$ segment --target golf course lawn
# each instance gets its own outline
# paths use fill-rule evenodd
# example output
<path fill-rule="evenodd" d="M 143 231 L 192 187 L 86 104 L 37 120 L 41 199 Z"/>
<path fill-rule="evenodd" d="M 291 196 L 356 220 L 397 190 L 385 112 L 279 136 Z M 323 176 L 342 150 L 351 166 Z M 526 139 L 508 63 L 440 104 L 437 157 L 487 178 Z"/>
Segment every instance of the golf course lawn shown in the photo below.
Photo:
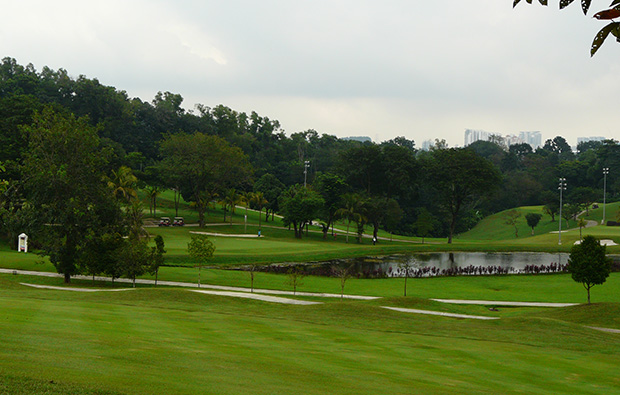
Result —
<path fill-rule="evenodd" d="M 133 290 L 131 284 L 74 278 L 69 286 L 60 278 L 17 274 L 0 274 L 0 394 L 66 394 L 89 395 L 128 394 L 620 394 L 620 333 L 600 331 L 591 327 L 620 330 L 620 273 L 612 273 L 604 284 L 592 288 L 592 304 L 586 305 L 586 291 L 567 274 L 409 278 L 405 290 L 405 278 L 347 279 L 343 293 L 380 297 L 371 301 L 296 295 L 284 297 L 321 303 L 312 305 L 292 305 L 193 292 L 187 287 L 140 284 Z M 315 226 L 301 241 L 276 221 L 261 224 L 261 238 L 257 237 L 258 213 L 249 211 L 247 225 L 243 221 L 244 210 L 238 209 L 231 225 L 210 223 L 205 227 L 148 227 L 149 233 L 164 237 L 166 266 L 160 268 L 157 279 L 197 284 L 199 271 L 186 252 L 192 232 L 207 232 L 216 248 L 214 256 L 200 272 L 201 284 L 250 288 L 251 281 L 249 272 L 224 269 L 241 265 L 317 261 L 340 258 L 414 252 L 455 251 L 521 251 L 568 252 L 581 233 L 571 221 L 571 229 L 562 233 L 562 244 L 558 245 L 557 223 L 543 217 L 533 236 L 521 217 L 518 238 L 499 212 L 447 245 L 445 239 L 400 238 L 392 240 L 383 231 L 376 246 L 366 239 L 359 245 L 351 233 L 348 244 L 341 230 L 325 239 Z M 49 260 L 34 253 L 22 254 L 0 245 L 0 269 L 56 272 Z M 296 286 L 299 292 L 341 294 L 340 278 L 307 276 Z M 432 299 L 578 303 L 561 308 L 447 304 Z M 254 289 L 293 291 L 288 275 L 254 272 Z M 620 242 L 620 228 L 599 226 L 582 229 L 582 233 Z M 383 306 L 494 318 L 489 320 L 417 314 L 388 310 Z M 26 286 L 21 283 L 77 289 L 88 288 L 102 292 L 79 292 Z M 170 201 L 163 201 L 164 215 L 172 216 Z M 539 212 L 541 207 L 522 207 L 521 213 Z M 589 214 L 594 220 L 603 218 L 599 208 Z M 192 222 L 192 212 L 185 207 L 180 213 Z M 608 215 L 617 215 L 618 204 L 608 207 Z M 620 246 L 608 247 L 608 253 L 620 254 Z M 154 274 L 144 274 L 141 279 L 153 280 Z M 208 221 L 223 220 L 213 214 Z"/>
<path fill-rule="evenodd" d="M 617 368 L 620 363 L 620 335 L 593 330 L 583 325 L 620 327 L 618 306 L 615 302 L 559 308 L 501 308 L 492 313 L 484 306 L 448 305 L 414 297 L 342 302 L 338 299 L 323 299 L 320 305 L 298 306 L 194 293 L 184 289 L 160 287 L 148 287 L 125 291 L 84 293 L 32 288 L 20 285 L 28 276 L 0 275 L 0 393 L 91 394 L 241 394 L 302 394 L 517 393 L 539 394 L 576 393 L 615 393 L 620 386 Z M 382 305 L 500 317 L 494 322 L 403 313 L 382 309 Z M 61 279 L 38 279 L 57 286 Z"/>

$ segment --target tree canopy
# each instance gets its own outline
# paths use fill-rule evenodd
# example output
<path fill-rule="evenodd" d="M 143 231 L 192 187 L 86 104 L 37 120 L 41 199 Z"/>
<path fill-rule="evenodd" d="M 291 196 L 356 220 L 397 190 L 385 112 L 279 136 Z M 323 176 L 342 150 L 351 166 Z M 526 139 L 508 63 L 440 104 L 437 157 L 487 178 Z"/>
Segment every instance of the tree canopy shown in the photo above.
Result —
<path fill-rule="evenodd" d="M 24 128 L 29 140 L 29 148 L 25 156 L 22 169 L 27 197 L 30 204 L 37 208 L 38 214 L 41 245 L 60 274 L 64 274 L 65 282 L 69 282 L 71 276 L 80 273 L 85 243 L 90 239 L 96 239 L 105 233 L 117 231 L 122 223 L 120 209 L 103 177 L 103 170 L 106 166 L 107 152 L 101 149 L 95 128 L 90 126 L 87 119 L 57 113 L 50 109 L 45 109 L 41 114 L 35 114 L 33 125 Z"/>
<path fill-rule="evenodd" d="M 204 216 L 209 203 L 217 194 L 222 194 L 228 189 L 249 184 L 252 176 L 252 168 L 246 155 L 238 147 L 232 146 L 220 137 L 197 133 L 191 134 L 179 133 L 173 135 L 169 135 L 161 142 L 162 170 L 165 176 L 180 186 L 184 199 L 194 203 L 199 215 L 199 225 L 204 227 Z"/>
<path fill-rule="evenodd" d="M 590 302 L 590 289 L 595 285 L 603 284 L 609 275 L 611 270 L 611 260 L 606 255 L 606 246 L 600 244 L 600 241 L 593 236 L 587 234 L 579 244 L 574 245 L 571 249 L 568 265 L 568 270 L 571 274 L 573 280 L 582 284 L 587 291 L 587 298 L 589 304 Z"/>

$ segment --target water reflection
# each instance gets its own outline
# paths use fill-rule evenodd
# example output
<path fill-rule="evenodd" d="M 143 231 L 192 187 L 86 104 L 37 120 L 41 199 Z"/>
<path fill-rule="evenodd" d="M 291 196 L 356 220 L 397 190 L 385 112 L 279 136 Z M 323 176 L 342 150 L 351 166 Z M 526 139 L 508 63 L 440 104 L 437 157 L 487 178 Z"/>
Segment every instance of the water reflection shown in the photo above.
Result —
<path fill-rule="evenodd" d="M 530 253 L 526 252 L 512 253 L 454 252 L 410 254 L 375 257 L 370 257 L 342 259 L 326 262 L 303 264 L 306 274 L 328 276 L 332 275 L 332 267 L 350 268 L 353 276 L 362 278 L 401 277 L 405 275 L 405 270 L 409 270 L 409 276 L 460 275 L 478 275 L 520 273 L 542 273 L 562 271 L 566 267 L 569 255 L 565 253 Z M 275 272 L 286 272 L 288 265 L 272 265 L 264 270 Z"/>

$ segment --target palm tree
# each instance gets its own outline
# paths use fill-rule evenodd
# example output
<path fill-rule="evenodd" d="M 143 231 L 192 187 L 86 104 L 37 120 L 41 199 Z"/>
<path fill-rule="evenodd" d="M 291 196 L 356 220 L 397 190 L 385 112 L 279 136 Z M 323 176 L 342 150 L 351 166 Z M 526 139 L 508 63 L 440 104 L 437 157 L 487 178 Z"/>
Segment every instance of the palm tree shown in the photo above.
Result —
<path fill-rule="evenodd" d="M 342 196 L 343 202 L 343 207 L 335 211 L 336 216 L 347 220 L 346 243 L 348 243 L 349 231 L 350 225 L 352 221 L 358 223 L 364 218 L 361 212 L 361 208 L 363 201 L 361 197 L 357 194 L 348 193 Z"/>
<path fill-rule="evenodd" d="M 135 187 L 137 183 L 137 178 L 129 167 L 125 166 L 121 166 L 117 171 L 112 170 L 112 176 L 108 182 L 108 186 L 113 189 L 113 194 L 117 197 L 124 200 L 128 203 L 130 202 L 132 198 L 137 198 L 137 193 Z"/>
<path fill-rule="evenodd" d="M 141 201 L 136 199 L 132 202 L 127 211 L 127 216 L 129 236 L 129 240 L 139 240 L 140 238 L 144 238 L 148 240 L 150 236 L 148 232 L 144 227 L 143 218 L 143 205 Z"/>
<path fill-rule="evenodd" d="M 161 188 L 156 186 L 147 186 L 145 189 L 146 192 L 149 200 L 149 205 L 150 213 L 152 216 L 157 214 L 157 197 L 161 192 Z"/>
<path fill-rule="evenodd" d="M 580 239 L 582 239 L 582 229 L 586 227 L 587 223 L 587 220 L 583 219 L 585 218 L 580 218 L 578 222 L 578 224 L 580 232 Z"/>
<path fill-rule="evenodd" d="M 261 217 L 262 207 L 265 205 L 269 203 L 265 198 L 263 192 L 254 192 L 251 201 L 258 207 L 259 213 L 259 229 L 260 231 L 261 223 Z"/>
<path fill-rule="evenodd" d="M 231 214 L 230 217 L 230 223 L 232 227 L 233 216 L 235 209 L 237 205 L 242 203 L 242 196 L 237 193 L 236 189 L 233 188 L 228 190 L 226 194 L 221 201 L 224 207 L 224 217 L 226 214 L 227 207 L 230 207 Z M 225 217 L 224 220 L 225 222 Z"/>
<path fill-rule="evenodd" d="M 253 196 L 253 192 L 249 191 L 245 191 L 240 194 L 242 202 L 245 206 L 245 222 L 244 220 L 245 225 L 244 232 L 247 233 L 247 217 L 248 207 L 250 204 Z"/>

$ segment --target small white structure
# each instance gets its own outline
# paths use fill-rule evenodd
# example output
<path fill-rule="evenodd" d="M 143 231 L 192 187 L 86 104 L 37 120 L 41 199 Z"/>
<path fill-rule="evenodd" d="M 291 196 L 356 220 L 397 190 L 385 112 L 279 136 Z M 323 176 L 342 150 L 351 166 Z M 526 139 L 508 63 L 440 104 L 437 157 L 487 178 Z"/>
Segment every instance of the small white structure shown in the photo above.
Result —
<path fill-rule="evenodd" d="M 27 253 L 28 251 L 28 236 L 24 233 L 23 233 L 18 236 L 18 251 L 21 252 Z"/>

